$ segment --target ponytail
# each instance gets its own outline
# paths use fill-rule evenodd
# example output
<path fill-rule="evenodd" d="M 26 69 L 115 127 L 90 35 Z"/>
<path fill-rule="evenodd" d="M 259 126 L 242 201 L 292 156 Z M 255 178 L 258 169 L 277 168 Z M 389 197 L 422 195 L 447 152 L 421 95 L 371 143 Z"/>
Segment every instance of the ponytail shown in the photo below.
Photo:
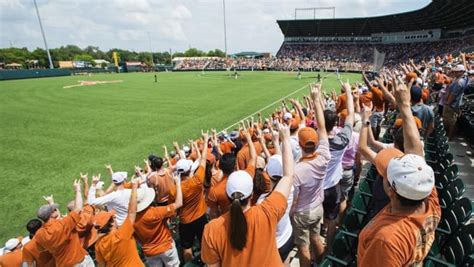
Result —
<path fill-rule="evenodd" d="M 205 189 L 209 189 L 211 187 L 212 175 L 212 164 L 208 161 L 206 161 L 205 174 L 204 184 L 203 185 Z"/>
<path fill-rule="evenodd" d="M 230 242 L 232 247 L 237 250 L 242 251 L 246 244 L 247 236 L 247 231 L 248 231 L 246 219 L 243 212 L 242 207 L 248 205 L 249 198 L 241 199 L 243 196 L 243 194 L 239 192 L 234 192 L 230 198 L 231 202 L 230 215 L 231 220 L 230 221 Z"/>

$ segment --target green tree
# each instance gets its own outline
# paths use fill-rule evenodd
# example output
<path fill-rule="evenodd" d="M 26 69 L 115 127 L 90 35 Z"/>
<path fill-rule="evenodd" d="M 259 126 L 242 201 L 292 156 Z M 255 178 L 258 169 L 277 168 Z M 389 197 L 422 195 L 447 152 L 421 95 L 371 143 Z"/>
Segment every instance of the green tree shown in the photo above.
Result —
<path fill-rule="evenodd" d="M 184 55 L 187 57 L 198 57 L 207 56 L 205 55 L 207 54 L 202 51 L 195 48 L 190 48 L 184 52 Z"/>

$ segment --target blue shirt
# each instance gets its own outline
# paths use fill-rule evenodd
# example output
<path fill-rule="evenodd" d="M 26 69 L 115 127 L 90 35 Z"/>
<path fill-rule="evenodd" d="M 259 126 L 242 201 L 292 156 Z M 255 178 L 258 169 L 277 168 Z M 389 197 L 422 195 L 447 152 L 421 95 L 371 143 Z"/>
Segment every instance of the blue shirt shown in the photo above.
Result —
<path fill-rule="evenodd" d="M 447 99 L 449 100 L 450 96 L 454 97 L 454 99 L 450 106 L 455 109 L 459 108 L 461 104 L 462 100 L 462 98 L 467 82 L 466 78 L 462 77 L 455 79 L 448 87 L 447 90 Z"/>

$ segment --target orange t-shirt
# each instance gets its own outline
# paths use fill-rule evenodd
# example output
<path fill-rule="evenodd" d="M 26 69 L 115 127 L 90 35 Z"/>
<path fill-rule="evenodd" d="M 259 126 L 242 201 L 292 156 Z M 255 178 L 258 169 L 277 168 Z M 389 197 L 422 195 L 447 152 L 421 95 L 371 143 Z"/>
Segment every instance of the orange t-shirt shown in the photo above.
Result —
<path fill-rule="evenodd" d="M 201 247 L 201 259 L 207 264 L 211 264 L 220 263 L 220 266 L 283 266 L 276 244 L 276 229 L 279 219 L 284 215 L 287 205 L 287 199 L 280 193 L 275 191 L 259 205 L 253 206 L 244 213 L 247 223 L 247 243 L 241 252 L 233 248 L 229 240 L 230 226 L 230 213 L 227 213 L 209 222 L 204 229 Z"/>
<path fill-rule="evenodd" d="M 430 94 L 429 89 L 425 88 L 423 89 L 422 90 L 422 99 L 425 104 L 429 98 Z"/>
<path fill-rule="evenodd" d="M 220 144 L 220 148 L 222 152 L 222 153 L 226 154 L 224 153 L 231 153 L 233 148 L 236 147 L 233 144 L 227 141 L 225 141 Z"/>
<path fill-rule="evenodd" d="M 22 250 L 19 248 L 18 247 L 15 251 L 7 253 L 7 254 L 0 256 L 0 266 L 5 267 L 16 267 L 21 266 L 23 259 L 22 254 Z"/>
<path fill-rule="evenodd" d="M 342 110 L 347 108 L 347 96 L 344 92 L 343 94 L 339 95 L 336 105 L 336 113 L 340 113 Z"/>
<path fill-rule="evenodd" d="M 445 82 L 446 78 L 446 76 L 444 74 L 440 73 L 436 73 L 435 76 L 435 83 L 439 84 L 443 84 Z"/>
<path fill-rule="evenodd" d="M 372 101 L 372 94 L 371 92 L 367 92 L 361 95 L 360 96 L 360 100 L 361 106 L 365 104 L 367 106 L 369 106 Z"/>
<path fill-rule="evenodd" d="M 95 246 L 96 252 L 96 259 L 98 263 L 108 266 L 144 266 L 143 262 L 140 260 L 137 249 L 135 240 L 133 236 L 134 231 L 133 226 L 130 220 L 126 218 L 123 224 L 117 229 L 112 231 L 97 241 Z"/>
<path fill-rule="evenodd" d="M 23 247 L 22 251 L 23 257 L 23 261 L 26 262 L 31 265 L 32 265 L 34 261 L 38 267 L 53 267 L 55 266 L 55 262 L 53 257 L 52 254 L 47 251 L 43 248 L 40 247 L 37 243 L 35 237 L 34 237 Z"/>
<path fill-rule="evenodd" d="M 170 204 L 165 206 L 150 207 L 143 211 L 138 213 L 134 224 L 135 236 L 141 242 L 143 251 L 146 257 L 151 257 L 161 254 L 172 248 L 173 241 L 171 233 L 168 227 L 166 219 L 174 216 L 175 214 L 174 204 Z"/>
<path fill-rule="evenodd" d="M 188 224 L 203 216 L 207 209 L 203 188 L 203 185 L 205 177 L 205 168 L 199 166 L 196 171 L 193 177 L 189 177 L 189 178 L 181 182 L 182 193 L 183 197 L 183 206 L 179 209 L 178 214 L 180 217 L 180 222 L 184 224 Z M 176 196 L 176 187 L 169 192 L 170 200 L 168 201 L 174 201 Z"/>
<path fill-rule="evenodd" d="M 156 201 L 159 203 L 163 203 L 168 202 L 169 195 L 169 191 L 175 187 L 174 182 L 172 177 L 168 170 L 165 169 L 158 172 L 153 172 L 148 176 L 147 181 L 148 186 L 155 189 L 156 195 Z"/>
<path fill-rule="evenodd" d="M 207 203 L 210 208 L 217 209 L 220 215 L 225 213 L 229 211 L 230 207 L 230 202 L 227 195 L 226 190 L 227 176 L 224 176 L 221 181 L 219 181 L 216 185 L 211 187 L 209 191 L 207 199 Z M 244 170 L 249 173 L 252 178 L 256 177 L 255 176 L 255 171 L 256 167 L 252 163 Z"/>
<path fill-rule="evenodd" d="M 81 219 L 80 215 L 73 211 L 68 214 L 65 218 L 57 220 L 55 219 L 51 219 L 47 222 L 36 232 L 35 237 L 37 244 L 44 248 L 52 254 L 58 267 L 61 266 L 71 266 L 82 262 L 84 258 L 87 254 L 86 250 L 82 247 L 76 227 L 76 225 Z"/>
<path fill-rule="evenodd" d="M 238 170 L 245 170 L 250 159 L 250 152 L 248 144 L 245 144 L 237 154 L 237 162 Z M 256 148 L 257 155 L 260 155 L 262 151 L 262 148 L 259 142 L 254 142 L 255 150 Z"/>
<path fill-rule="evenodd" d="M 371 87 L 372 97 L 372 102 L 376 113 L 377 112 L 383 112 L 384 110 L 384 103 L 385 101 L 383 95 L 383 91 L 377 87 L 373 86 Z"/>
<path fill-rule="evenodd" d="M 82 210 L 80 214 L 80 220 L 76 225 L 76 231 L 78 232 L 80 239 L 81 243 L 85 249 L 91 245 L 93 245 L 89 243 L 93 242 L 96 236 L 96 229 L 93 228 L 93 224 L 94 212 L 95 210 L 93 206 L 89 205 L 85 205 Z"/>
<path fill-rule="evenodd" d="M 395 214 L 391 213 L 391 204 L 389 204 L 370 221 L 361 232 L 359 236 L 358 249 L 358 266 L 421 266 L 432 245 L 435 238 L 435 230 L 440 220 L 441 214 L 436 188 L 433 188 L 431 195 L 425 200 L 426 212 L 422 214 Z"/>

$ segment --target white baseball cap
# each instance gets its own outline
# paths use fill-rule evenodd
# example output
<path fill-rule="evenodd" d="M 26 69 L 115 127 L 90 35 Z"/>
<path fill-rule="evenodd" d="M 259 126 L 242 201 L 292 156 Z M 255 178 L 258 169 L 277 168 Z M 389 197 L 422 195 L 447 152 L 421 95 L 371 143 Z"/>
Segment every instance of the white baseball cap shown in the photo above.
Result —
<path fill-rule="evenodd" d="M 267 164 L 266 166 L 266 170 L 269 176 L 272 177 L 277 176 L 281 177 L 283 176 L 282 163 L 282 156 L 280 155 L 272 155 L 269 159 Z"/>
<path fill-rule="evenodd" d="M 9 239 L 5 244 L 4 250 L 11 251 L 15 249 L 20 243 L 20 240 L 17 238 L 11 238 L 13 239 Z"/>
<path fill-rule="evenodd" d="M 421 78 L 417 78 L 416 80 L 416 84 L 422 85 L 423 81 Z"/>
<path fill-rule="evenodd" d="M 284 120 L 287 121 L 293 118 L 292 114 L 288 112 L 286 112 L 283 117 Z"/>
<path fill-rule="evenodd" d="M 465 72 L 466 70 L 464 65 L 460 64 L 456 65 L 452 70 L 453 71 L 461 72 Z"/>
<path fill-rule="evenodd" d="M 193 163 L 193 161 L 185 159 L 181 159 L 177 161 L 176 166 L 176 171 L 179 173 L 184 173 L 190 170 Z"/>
<path fill-rule="evenodd" d="M 234 172 L 228 177 L 226 185 L 226 192 L 228 197 L 232 197 L 232 194 L 236 192 L 240 192 L 243 196 L 240 200 L 248 198 L 252 193 L 253 191 L 253 180 L 249 173 L 245 171 L 240 170 Z"/>
<path fill-rule="evenodd" d="M 183 149 L 182 149 L 185 154 L 186 152 L 186 154 L 190 152 L 190 148 L 187 146 L 183 146 Z"/>
<path fill-rule="evenodd" d="M 427 165 L 423 157 L 413 154 L 405 154 L 398 149 L 390 148 L 380 150 L 375 159 L 375 164 L 379 173 L 385 178 L 397 194 L 408 199 L 415 200 L 421 200 L 429 196 L 433 189 L 435 180 L 434 176 L 434 172 L 431 167 Z"/>
<path fill-rule="evenodd" d="M 122 183 L 126 178 L 127 178 L 128 174 L 127 172 L 115 172 L 114 174 L 113 172 L 112 179 L 113 183 L 118 184 Z"/>

